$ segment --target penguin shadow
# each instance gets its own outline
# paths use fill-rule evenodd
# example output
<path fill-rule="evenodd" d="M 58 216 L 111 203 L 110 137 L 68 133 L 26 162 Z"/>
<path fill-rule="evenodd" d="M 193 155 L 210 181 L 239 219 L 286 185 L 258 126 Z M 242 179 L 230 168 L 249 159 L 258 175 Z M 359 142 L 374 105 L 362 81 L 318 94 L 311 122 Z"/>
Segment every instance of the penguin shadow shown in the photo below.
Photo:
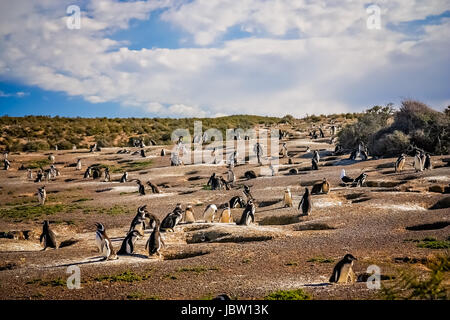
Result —
<path fill-rule="evenodd" d="M 146 255 L 135 253 L 131 253 L 133 254 L 118 254 L 119 257 L 128 257 L 144 259 L 148 259 L 150 258 Z"/>
<path fill-rule="evenodd" d="M 67 267 L 75 265 L 83 265 L 92 264 L 100 262 L 106 261 L 105 257 L 103 256 L 95 256 L 97 257 L 91 257 L 86 259 L 89 261 L 84 261 L 67 263 L 58 265 L 45 267 L 46 268 L 50 269 L 52 268 Z"/>
<path fill-rule="evenodd" d="M 332 286 L 332 284 L 327 282 L 323 282 L 325 283 L 319 283 L 307 284 L 303 285 L 306 287 L 321 287 Z"/>

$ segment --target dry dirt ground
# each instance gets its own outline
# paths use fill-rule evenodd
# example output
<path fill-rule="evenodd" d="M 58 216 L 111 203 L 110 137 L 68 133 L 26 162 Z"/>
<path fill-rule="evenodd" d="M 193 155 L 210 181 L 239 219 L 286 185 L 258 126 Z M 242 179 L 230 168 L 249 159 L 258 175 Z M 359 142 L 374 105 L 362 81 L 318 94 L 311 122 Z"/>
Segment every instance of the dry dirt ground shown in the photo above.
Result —
<path fill-rule="evenodd" d="M 260 172 L 261 167 L 255 164 L 238 165 L 235 169 L 237 185 L 230 190 L 211 191 L 204 188 L 212 172 L 226 176 L 226 165 L 188 165 L 170 168 L 170 155 L 160 156 L 161 146 L 148 147 L 146 159 L 128 154 L 117 154 L 118 148 L 107 148 L 95 153 L 83 150 L 9 154 L 12 169 L 0 172 L 0 271 L 0 299 L 208 299 L 224 292 L 237 299 L 261 299 L 273 291 L 302 288 L 316 299 L 378 299 L 379 291 L 367 288 L 365 281 L 344 285 L 332 285 L 328 283 L 334 264 L 348 252 L 358 258 L 353 268 L 357 275 L 363 275 L 369 265 L 379 265 L 383 276 L 396 276 L 400 270 L 427 271 L 424 260 L 439 254 L 448 254 L 448 250 L 420 248 L 412 239 L 419 240 L 429 236 L 443 241 L 449 237 L 449 209 L 429 209 L 440 200 L 450 196 L 442 191 L 450 184 L 450 170 L 439 156 L 432 158 L 434 169 L 415 174 L 410 156 L 403 172 L 395 174 L 393 166 L 395 159 L 348 161 L 348 155 L 332 157 L 333 146 L 325 139 L 313 141 L 298 133 L 287 141 L 290 155 L 294 163 L 289 166 L 287 158 L 282 158 L 276 176 L 263 176 L 249 180 L 243 177 L 245 170 Z M 178 225 L 173 233 L 162 233 L 166 246 L 162 250 L 162 259 L 150 258 L 144 248 L 151 230 L 146 230 L 145 237 L 138 240 L 136 253 L 131 256 L 121 256 L 116 261 L 102 261 L 95 246 L 95 222 L 103 222 L 117 251 L 139 206 L 147 203 L 148 210 L 161 219 L 178 204 L 193 204 L 197 223 Z M 221 205 L 236 195 L 243 196 L 243 184 L 249 185 L 258 204 L 255 224 L 247 227 L 227 224 L 201 222 L 203 210 L 210 203 Z M 18 170 L 19 164 L 45 158 L 54 153 L 56 166 L 62 174 L 51 182 L 37 183 L 28 180 L 26 171 Z M 312 196 L 313 208 L 311 216 L 298 218 L 297 206 L 305 187 L 325 178 L 331 183 L 331 193 Z M 141 162 L 151 160 L 151 164 L 130 172 L 130 179 L 150 180 L 161 187 L 162 194 L 153 195 L 147 187 L 147 195 L 139 196 L 135 181 L 120 184 L 121 169 L 130 168 L 130 161 Z M 48 219 L 59 241 L 71 240 L 65 248 L 43 250 L 38 240 L 43 219 Z M 112 176 L 113 182 L 83 178 L 84 169 L 96 163 L 112 166 L 119 169 Z M 352 178 L 364 171 L 369 175 L 366 187 L 341 186 L 340 173 L 343 167 Z M 81 272 L 81 289 L 68 289 L 65 283 L 70 274 L 66 273 L 69 265 L 77 265 Z M 321 159 L 319 171 L 310 171 L 311 153 L 305 153 L 306 146 L 320 150 Z M 39 207 L 36 195 L 37 188 L 46 184 L 49 199 L 43 208 Z M 281 200 L 286 187 L 290 187 L 294 200 L 294 208 L 284 208 Z M 78 158 L 82 158 L 83 170 L 76 171 L 74 165 Z M 243 210 L 236 207 L 232 216 L 238 220 Z M 299 168 L 299 175 L 288 175 L 290 168 Z M 6 238 L 17 231 L 15 238 Z"/>

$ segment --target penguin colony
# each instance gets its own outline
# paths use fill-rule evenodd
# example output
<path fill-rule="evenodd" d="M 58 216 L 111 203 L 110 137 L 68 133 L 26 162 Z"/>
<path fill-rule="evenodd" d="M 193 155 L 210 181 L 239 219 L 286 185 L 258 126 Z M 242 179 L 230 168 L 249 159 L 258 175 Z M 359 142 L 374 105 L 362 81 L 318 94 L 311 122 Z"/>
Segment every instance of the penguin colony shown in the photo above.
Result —
<path fill-rule="evenodd" d="M 146 205 L 140 206 L 135 215 L 117 253 L 112 242 L 106 232 L 105 224 L 96 222 L 95 242 L 99 251 L 106 260 L 117 260 L 119 255 L 132 255 L 136 250 L 136 244 L 139 239 L 145 237 L 145 230 L 152 230 L 145 244 L 145 249 L 148 253 L 149 257 L 157 255 L 161 258 L 161 248 L 165 246 L 161 232 L 175 232 L 175 227 L 181 223 L 196 223 L 193 206 L 189 204 L 183 211 L 181 204 L 177 204 L 174 210 L 166 215 L 162 221 L 148 211 Z M 221 223 L 233 223 L 243 226 L 248 226 L 255 222 L 255 215 L 257 206 L 249 185 L 244 185 L 242 191 L 245 198 L 238 196 L 234 196 L 221 207 L 221 212 L 217 219 L 218 209 L 217 204 L 208 204 L 203 212 L 203 221 L 207 223 L 214 223 L 216 219 Z M 315 183 L 310 190 L 306 187 L 297 208 L 300 217 L 312 215 L 313 207 L 312 195 L 329 193 L 331 189 L 330 184 L 325 176 L 322 181 Z M 357 259 L 351 254 L 346 254 L 334 267 L 329 282 L 336 283 L 342 283 L 355 282 L 355 275 L 352 268 L 354 263 Z M 237 163 L 237 152 L 231 156 L 231 164 L 226 174 L 227 180 L 213 172 L 207 184 L 213 190 L 229 190 L 236 187 L 236 177 L 232 169 Z M 42 229 L 42 233 L 39 238 L 44 250 L 48 248 L 58 249 L 56 235 L 50 228 L 49 220 L 44 220 Z M 416 149 L 413 160 L 413 167 L 416 172 L 432 169 L 431 156 Z M 54 166 L 55 156 L 50 154 L 48 158 L 52 164 L 48 170 L 38 169 L 34 182 L 41 182 L 44 177 L 49 181 L 60 175 L 59 170 Z M 363 187 L 368 177 L 365 172 L 361 172 L 356 178 L 351 178 L 342 168 L 340 178 L 344 186 Z M 109 168 L 105 168 L 104 173 L 100 167 L 90 166 L 85 171 L 84 178 L 98 179 L 104 175 L 104 182 L 111 182 Z M 351 152 L 350 159 L 355 160 L 359 156 L 364 162 L 369 157 L 367 147 L 361 142 L 357 148 Z M 294 207 L 292 194 L 290 188 L 285 188 L 282 202 L 285 209 Z M 402 173 L 407 162 L 407 154 L 401 154 L 394 164 L 395 173 Z M 44 206 L 47 198 L 46 186 L 41 186 L 37 191 L 38 203 Z M 312 170 L 319 170 L 320 159 L 319 150 L 314 150 L 312 158 Z M 142 196 L 146 195 L 145 185 L 139 179 L 135 179 L 138 189 L 138 193 Z M 153 194 L 158 194 L 162 191 L 150 181 L 146 182 Z M 232 210 L 238 208 L 243 209 L 241 216 L 237 221 L 233 219 Z M 257 178 L 256 173 L 251 170 L 244 173 L 244 177 L 248 180 Z M 120 183 L 125 183 L 129 181 L 129 172 L 124 172 L 120 179 Z M 283 143 L 280 155 L 284 157 L 288 157 L 287 144 Z M 11 163 L 5 155 L 4 164 L 4 170 L 9 170 Z M 146 158 L 142 140 L 139 145 L 141 157 Z M 75 166 L 76 170 L 82 170 L 82 160 L 78 159 Z M 27 180 L 33 180 L 33 173 L 31 169 L 27 169 Z M 90 147 L 90 152 L 102 151 L 95 144 Z M 259 155 L 263 153 L 257 145 L 258 161 L 260 163 Z M 318 134 L 315 130 L 309 136 L 318 138 Z M 322 128 L 319 129 L 319 136 L 323 138 L 324 134 Z M 341 147 L 337 145 L 334 153 L 341 152 Z M 337 133 L 334 125 L 331 130 L 333 136 Z M 161 157 L 166 156 L 166 151 L 161 149 Z M 230 298 L 226 295 L 220 295 L 220 299 Z M 298 174 L 297 170 L 293 168 L 293 174 Z M 311 152 L 308 146 L 306 152 Z M 275 171 L 271 166 L 273 176 Z M 123 153 L 129 153 L 125 149 Z"/>

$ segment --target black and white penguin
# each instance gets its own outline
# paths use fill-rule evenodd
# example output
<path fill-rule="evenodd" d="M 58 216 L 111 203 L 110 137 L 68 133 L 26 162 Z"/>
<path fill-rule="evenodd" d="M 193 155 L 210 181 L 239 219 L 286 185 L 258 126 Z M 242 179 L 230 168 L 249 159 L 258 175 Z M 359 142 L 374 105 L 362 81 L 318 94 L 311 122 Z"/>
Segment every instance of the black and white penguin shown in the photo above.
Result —
<path fill-rule="evenodd" d="M 90 152 L 92 153 L 96 151 L 97 151 L 97 143 L 95 143 L 95 144 L 90 146 Z"/>
<path fill-rule="evenodd" d="M 146 157 L 145 150 L 143 149 L 141 149 L 140 152 L 141 157 L 145 158 Z"/>
<path fill-rule="evenodd" d="M 120 180 L 120 183 L 124 183 L 127 182 L 128 178 L 128 172 L 124 172 Z"/>
<path fill-rule="evenodd" d="M 163 158 L 166 154 L 166 153 L 165 149 L 162 149 L 160 154 Z"/>
<path fill-rule="evenodd" d="M 135 244 L 138 239 L 141 235 L 138 230 L 131 230 L 133 231 L 129 232 L 123 241 L 121 247 L 117 253 L 119 255 L 128 255 L 133 254 L 135 248 Z"/>
<path fill-rule="evenodd" d="M 43 174 L 42 170 L 40 168 L 37 173 L 36 179 L 34 181 L 35 183 L 39 183 L 42 182 Z"/>
<path fill-rule="evenodd" d="M 355 180 L 351 178 L 346 175 L 345 169 L 342 169 L 341 172 L 340 177 L 342 182 L 345 184 L 353 183 L 354 181 Z"/>
<path fill-rule="evenodd" d="M 4 159 L 4 170 L 9 170 L 9 169 L 11 165 L 9 160 L 8 159 Z"/>
<path fill-rule="evenodd" d="M 312 210 L 312 203 L 309 190 L 308 188 L 305 188 L 305 191 L 301 200 L 298 207 L 298 210 L 301 211 L 300 216 L 306 216 L 310 214 Z"/>
<path fill-rule="evenodd" d="M 212 299 L 213 300 L 231 300 L 231 298 L 226 294 L 221 294 Z"/>
<path fill-rule="evenodd" d="M 101 177 L 102 173 L 100 168 L 96 167 L 95 166 L 92 170 L 92 178 L 95 179 L 99 179 Z"/>
<path fill-rule="evenodd" d="M 335 266 L 333 270 L 333 272 L 329 280 L 329 282 L 334 283 L 348 283 L 349 279 L 352 283 L 355 282 L 355 275 L 352 269 L 353 263 L 356 259 L 357 260 L 354 256 L 350 254 L 346 254 L 343 259 L 338 262 Z"/>
<path fill-rule="evenodd" d="M 424 164 L 424 169 L 429 170 L 433 169 L 432 168 L 431 158 L 429 154 L 426 154 Z"/>
<path fill-rule="evenodd" d="M 414 159 L 414 164 L 415 172 L 419 172 L 423 171 L 423 164 L 421 155 L 420 151 L 416 151 L 416 153 Z"/>
<path fill-rule="evenodd" d="M 92 168 L 90 167 L 88 167 L 85 172 L 84 175 L 84 179 L 90 178 L 92 174 Z"/>
<path fill-rule="evenodd" d="M 146 209 L 147 205 L 145 205 L 138 207 L 136 215 L 133 219 L 130 226 L 128 233 L 129 233 L 134 230 L 138 231 L 143 237 L 144 233 L 146 219 L 146 216 L 148 213 Z"/>
<path fill-rule="evenodd" d="M 40 238 L 40 242 L 44 247 L 43 251 L 44 250 L 48 248 L 52 248 L 57 249 L 57 242 L 55 233 L 50 229 L 49 222 L 50 221 L 46 220 L 43 223 L 42 235 L 41 233 Z"/>
<path fill-rule="evenodd" d="M 147 194 L 145 192 L 145 188 L 141 181 L 140 180 L 136 180 L 136 182 L 138 186 L 138 190 L 139 194 L 143 196 L 143 195 Z"/>
<path fill-rule="evenodd" d="M 29 180 L 33 180 L 33 173 L 31 169 L 27 169 L 27 179 Z"/>
<path fill-rule="evenodd" d="M 226 180 L 221 176 L 219 177 L 220 189 L 222 189 L 222 187 L 225 187 L 226 190 L 231 190 L 230 186 Z"/>
<path fill-rule="evenodd" d="M 230 208 L 238 208 L 236 207 L 244 208 L 245 204 L 245 201 L 239 196 L 235 196 L 230 199 L 229 204 Z"/>
<path fill-rule="evenodd" d="M 55 156 L 52 154 L 51 154 L 48 156 L 48 160 L 53 164 L 55 161 Z"/>
<path fill-rule="evenodd" d="M 367 150 L 363 150 L 360 152 L 360 156 L 363 161 L 369 160 L 368 159 L 368 155 L 366 151 Z"/>
<path fill-rule="evenodd" d="M 365 173 L 363 173 L 357 177 L 354 181 L 354 186 L 358 187 L 362 187 L 364 185 L 368 175 Z"/>
<path fill-rule="evenodd" d="M 161 231 L 171 230 L 173 233 L 175 227 L 182 219 L 183 212 L 182 211 L 181 204 L 177 204 L 176 208 L 163 219 L 160 226 Z"/>
<path fill-rule="evenodd" d="M 107 235 L 106 232 L 104 225 L 100 223 L 96 223 L 97 230 L 96 231 L 96 242 L 99 252 L 101 252 L 104 256 L 106 261 L 107 260 L 113 260 L 118 259 L 118 258 L 115 252 L 111 241 Z"/>
<path fill-rule="evenodd" d="M 244 185 L 244 189 L 243 192 L 244 194 L 247 198 L 247 203 L 250 199 L 254 199 L 251 193 L 250 187 L 248 185 Z"/>
<path fill-rule="evenodd" d="M 154 193 L 161 193 L 161 192 L 157 185 L 153 184 L 151 181 L 147 181 L 147 185 L 151 188 L 153 194 Z"/>
<path fill-rule="evenodd" d="M 40 187 L 42 188 L 38 188 L 38 190 L 37 194 L 38 200 L 40 205 L 44 205 L 47 197 L 45 186 Z"/>
<path fill-rule="evenodd" d="M 233 186 L 236 180 L 235 175 L 232 169 L 230 168 L 227 172 L 227 175 L 228 183 L 231 185 L 229 186 Z"/>
<path fill-rule="evenodd" d="M 82 168 L 82 164 L 81 159 L 78 159 L 76 165 L 76 170 L 81 170 Z"/>
<path fill-rule="evenodd" d="M 244 225 L 248 226 L 249 225 L 255 221 L 255 215 L 256 207 L 252 199 L 250 199 L 247 204 L 238 223 L 236 224 L 240 225 Z"/>
<path fill-rule="evenodd" d="M 105 173 L 104 182 L 110 182 L 111 180 L 109 169 L 107 166 L 105 169 L 104 175 Z"/>
<path fill-rule="evenodd" d="M 317 163 L 318 165 L 320 162 L 320 156 L 318 150 L 314 150 L 313 157 L 312 157 Z"/>
<path fill-rule="evenodd" d="M 317 162 L 315 158 L 312 158 L 311 163 L 311 169 L 314 170 L 319 170 L 318 162 Z"/>
<path fill-rule="evenodd" d="M 161 255 L 160 250 L 163 244 L 165 247 L 165 245 L 160 233 L 160 224 L 159 220 L 156 220 L 155 226 L 146 243 L 145 247 L 146 251 L 147 249 L 150 257 L 156 254 L 158 254 L 161 259 Z"/>
<path fill-rule="evenodd" d="M 406 161 L 406 155 L 402 153 L 396 161 L 395 164 L 395 172 L 401 172 L 403 169 L 404 165 Z"/>
<path fill-rule="evenodd" d="M 209 204 L 205 209 L 203 213 L 203 219 L 205 222 L 210 223 L 214 222 L 215 215 L 216 215 L 218 210 L 216 205 L 214 204 Z"/>
<path fill-rule="evenodd" d="M 349 159 L 352 160 L 356 160 L 356 158 L 358 155 L 358 149 L 354 149 L 356 150 L 353 150 L 351 154 Z"/>

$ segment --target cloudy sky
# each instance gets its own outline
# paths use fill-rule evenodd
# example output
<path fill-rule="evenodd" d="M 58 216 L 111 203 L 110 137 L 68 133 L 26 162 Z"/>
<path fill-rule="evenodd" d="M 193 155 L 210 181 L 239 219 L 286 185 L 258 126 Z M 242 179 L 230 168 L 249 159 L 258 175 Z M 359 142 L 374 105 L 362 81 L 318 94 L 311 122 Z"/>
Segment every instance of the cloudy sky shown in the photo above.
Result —
<path fill-rule="evenodd" d="M 102 0 L 17 0 L 11 1 L 1 0 L 0 8 L 0 115 L 20 116 L 29 114 L 92 117 L 197 117 L 236 114 L 253 114 L 282 116 L 362 111 L 374 105 L 383 105 L 390 102 L 397 104 L 403 99 L 411 98 L 420 100 L 441 111 L 450 103 L 450 0 L 383 0 L 370 2 L 357 0 L 162 0 L 136 1 Z M 68 22 L 76 21 L 66 11 L 71 4 L 81 8 L 80 29 L 68 28 Z"/>

